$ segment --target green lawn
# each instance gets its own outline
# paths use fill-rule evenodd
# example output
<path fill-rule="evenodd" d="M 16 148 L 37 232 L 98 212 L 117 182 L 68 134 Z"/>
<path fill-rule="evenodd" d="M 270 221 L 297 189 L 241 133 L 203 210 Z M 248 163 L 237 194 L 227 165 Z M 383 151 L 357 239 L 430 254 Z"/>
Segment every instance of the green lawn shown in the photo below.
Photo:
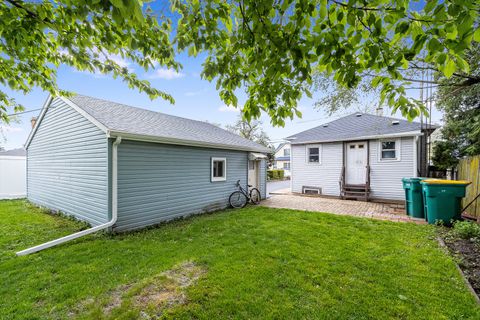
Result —
<path fill-rule="evenodd" d="M 152 229 L 112 236 L 104 234 L 94 235 L 29 256 L 16 257 L 13 252 L 75 231 L 83 226 L 77 222 L 46 214 L 23 201 L 0 201 L 0 319 L 60 319 L 65 318 L 100 319 L 104 318 L 129 319 L 152 317 L 214 319 L 236 318 L 335 319 L 480 319 L 480 310 L 458 273 L 452 259 L 438 247 L 433 227 L 314 213 L 254 207 L 236 211 L 230 210 L 174 222 Z"/>

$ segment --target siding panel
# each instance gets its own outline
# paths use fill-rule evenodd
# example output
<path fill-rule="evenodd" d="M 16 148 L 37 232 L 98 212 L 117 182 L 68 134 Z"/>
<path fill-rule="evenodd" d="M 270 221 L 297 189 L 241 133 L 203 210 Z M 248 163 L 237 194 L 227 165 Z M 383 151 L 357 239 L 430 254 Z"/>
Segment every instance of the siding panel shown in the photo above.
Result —
<path fill-rule="evenodd" d="M 322 144 L 322 164 L 308 164 L 306 160 L 306 145 L 292 145 L 292 191 L 302 193 L 302 186 L 320 187 L 324 195 L 340 196 L 339 183 L 342 165 L 342 142 L 336 143 L 326 143 Z M 404 177 L 411 177 L 413 174 L 414 162 L 413 149 L 413 137 L 401 138 L 401 161 L 379 162 L 378 153 L 379 140 L 370 140 L 371 194 L 371 198 L 383 199 L 400 200 L 404 199 L 404 193 L 401 180 Z"/>
<path fill-rule="evenodd" d="M 104 133 L 93 124 L 69 106 L 59 99 L 54 98 L 27 150 L 27 196 L 30 201 L 53 210 L 58 210 L 86 221 L 93 225 L 97 225 L 108 221 L 108 166 L 107 139 Z"/>
<path fill-rule="evenodd" d="M 399 161 L 379 161 L 379 140 L 370 140 L 370 155 L 371 177 L 371 197 L 379 199 L 404 200 L 404 192 L 401 179 L 404 177 L 413 177 L 414 163 L 413 149 L 414 139 L 413 137 L 408 137 L 404 138 L 401 138 L 401 156 Z"/>
<path fill-rule="evenodd" d="M 334 196 L 339 196 L 339 181 L 341 173 L 342 163 L 342 142 L 338 143 L 326 143 L 322 144 L 321 160 L 321 164 L 311 164 L 307 163 L 306 149 L 306 145 L 292 145 L 291 152 L 292 192 L 302 193 L 302 186 L 318 187 L 322 188 L 322 194 Z"/>
<path fill-rule="evenodd" d="M 187 215 L 221 209 L 228 207 L 228 197 L 236 189 L 235 184 L 238 179 L 244 187 L 247 181 L 248 152 L 245 152 L 149 143 L 129 141 L 125 140 L 119 145 L 118 154 L 118 220 L 114 231 L 124 231 L 143 227 Z M 219 182 L 210 182 L 211 157 L 225 157 L 227 161 L 227 180 Z M 261 193 L 265 194 L 264 187 Z"/>

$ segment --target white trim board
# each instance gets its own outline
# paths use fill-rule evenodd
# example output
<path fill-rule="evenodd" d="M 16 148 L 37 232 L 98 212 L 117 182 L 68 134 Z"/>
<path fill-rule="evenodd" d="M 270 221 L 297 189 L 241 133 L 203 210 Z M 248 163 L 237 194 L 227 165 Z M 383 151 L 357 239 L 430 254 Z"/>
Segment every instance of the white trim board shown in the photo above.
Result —
<path fill-rule="evenodd" d="M 401 150 L 402 145 L 401 138 L 388 138 L 384 139 L 380 139 L 377 143 L 377 162 L 380 163 L 396 162 L 401 161 L 401 154 L 402 148 Z M 394 141 L 395 143 L 395 158 L 387 158 L 383 159 L 382 156 L 382 142 L 386 142 L 387 141 Z"/>
<path fill-rule="evenodd" d="M 48 107 L 53 99 L 52 95 L 49 95 L 43 105 L 41 110 L 40 114 L 37 119 L 35 125 L 30 132 L 30 133 L 24 145 L 25 149 L 27 149 L 41 122 L 48 108 Z"/>
<path fill-rule="evenodd" d="M 416 136 L 421 136 L 423 135 L 420 130 L 398 133 L 379 135 L 363 136 L 341 139 L 318 140 L 307 141 L 295 143 L 295 141 L 293 138 L 290 142 L 291 144 L 296 145 L 314 144 L 323 143 L 342 142 L 346 141 L 350 142 L 351 141 L 372 140 L 377 139 L 392 138 L 396 138 Z"/>
<path fill-rule="evenodd" d="M 226 157 L 211 157 L 211 182 L 219 182 L 226 181 L 227 177 L 227 161 Z M 223 176 L 219 177 L 214 177 L 214 163 L 215 161 L 222 162 L 224 163 L 223 168 Z"/>
<path fill-rule="evenodd" d="M 135 134 L 119 131 L 115 131 L 107 130 L 107 137 L 114 138 L 118 136 L 122 136 L 122 139 L 136 141 L 169 144 L 186 146 L 199 147 L 203 147 L 208 148 L 230 150 L 255 152 L 264 153 L 263 151 L 260 151 L 249 148 L 245 148 L 236 146 L 220 144 L 216 144 L 197 141 L 172 138 L 167 138 L 163 137 Z"/>
<path fill-rule="evenodd" d="M 60 99 L 79 113 L 95 125 L 105 133 L 109 132 L 108 131 L 108 128 L 91 115 L 68 99 L 63 97 L 59 97 Z"/>
<path fill-rule="evenodd" d="M 93 117 L 75 104 L 66 98 L 62 97 L 57 97 L 61 100 L 66 104 L 72 108 L 81 115 L 105 133 L 107 134 L 108 128 Z M 45 115 L 54 99 L 55 98 L 50 94 L 43 106 L 40 114 L 25 144 L 25 149 L 28 149 L 29 146 Z"/>

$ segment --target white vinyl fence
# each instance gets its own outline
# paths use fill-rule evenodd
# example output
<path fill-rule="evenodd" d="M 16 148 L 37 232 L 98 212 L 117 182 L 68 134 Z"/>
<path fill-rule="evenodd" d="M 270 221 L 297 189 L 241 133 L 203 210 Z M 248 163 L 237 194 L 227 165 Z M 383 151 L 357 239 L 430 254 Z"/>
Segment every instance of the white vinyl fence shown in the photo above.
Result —
<path fill-rule="evenodd" d="M 26 197 L 26 156 L 0 156 L 0 199 L 6 199 L 21 198 Z"/>

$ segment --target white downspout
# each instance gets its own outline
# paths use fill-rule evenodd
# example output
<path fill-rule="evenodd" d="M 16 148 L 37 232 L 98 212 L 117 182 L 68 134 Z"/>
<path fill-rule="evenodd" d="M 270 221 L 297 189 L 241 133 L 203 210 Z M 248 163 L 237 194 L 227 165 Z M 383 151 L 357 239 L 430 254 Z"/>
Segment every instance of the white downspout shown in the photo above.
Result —
<path fill-rule="evenodd" d="M 414 137 L 413 146 L 413 177 L 418 177 L 418 156 L 417 152 L 418 144 L 418 136 L 416 136 Z"/>
<path fill-rule="evenodd" d="M 117 174 L 118 176 L 117 152 L 118 146 L 121 142 L 121 137 L 117 137 L 112 146 L 112 212 L 112 216 L 110 221 L 92 228 L 85 230 L 60 238 L 23 250 L 16 253 L 17 256 L 21 256 L 26 255 L 33 253 L 55 246 L 80 237 L 102 230 L 108 228 L 112 226 L 116 223 L 118 215 L 117 214 Z"/>

